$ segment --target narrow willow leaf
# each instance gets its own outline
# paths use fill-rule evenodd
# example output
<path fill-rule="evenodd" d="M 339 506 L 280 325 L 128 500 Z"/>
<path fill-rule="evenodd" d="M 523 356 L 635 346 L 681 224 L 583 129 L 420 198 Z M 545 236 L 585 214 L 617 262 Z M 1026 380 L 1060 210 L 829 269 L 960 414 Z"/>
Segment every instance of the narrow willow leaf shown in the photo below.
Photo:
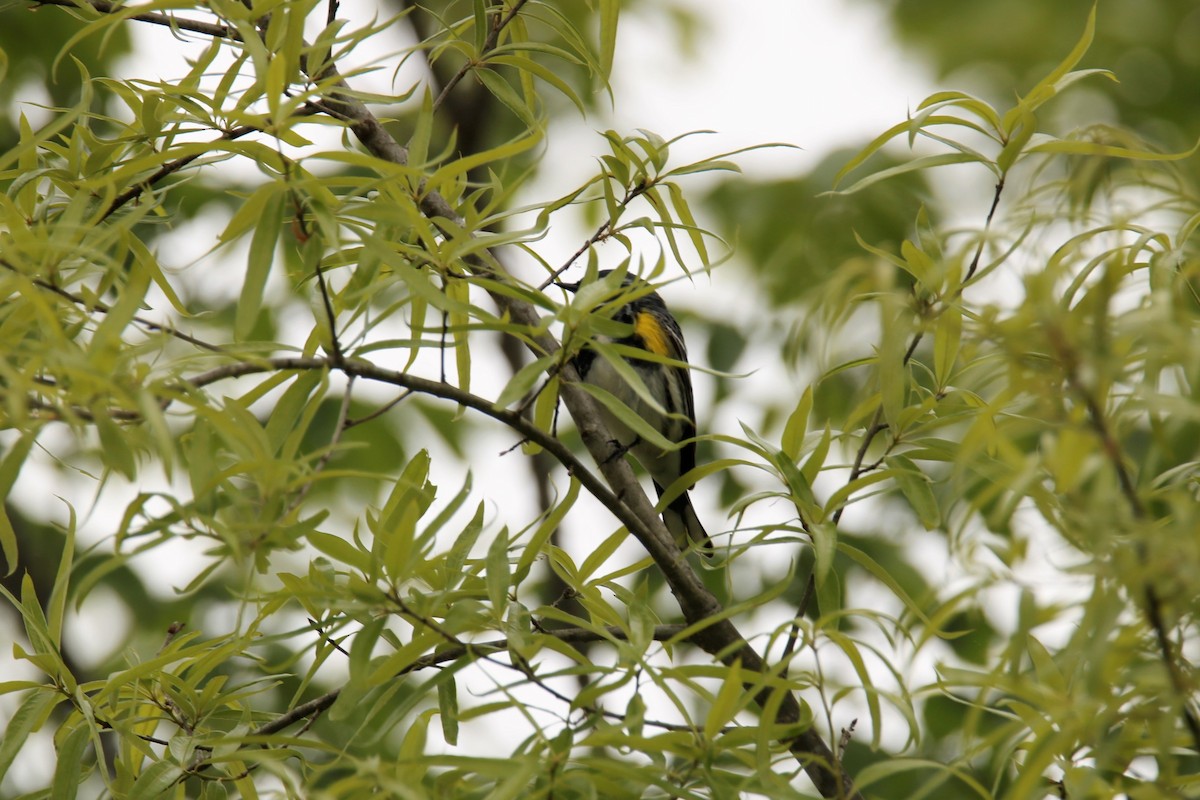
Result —
<path fill-rule="evenodd" d="M 1145 150 L 1139 150 L 1094 142 L 1056 139 L 1041 141 L 1029 148 L 1029 152 L 1106 157 L 1150 161 L 1175 161 L 1187 159 L 1200 151 L 1200 140 L 1188 150 L 1171 153 L 1161 153 Z"/>
<path fill-rule="evenodd" d="M 829 523 L 811 524 L 812 541 L 814 552 L 814 577 L 818 589 L 822 588 L 828 580 L 832 572 L 834 557 L 837 551 L 838 539 L 838 531 L 836 525 Z M 829 609 L 822 606 L 822 613 L 828 613 Z"/>
<path fill-rule="evenodd" d="M 623 525 L 592 549 L 578 571 L 577 577 L 580 582 L 586 581 L 606 562 L 629 535 L 629 532 Z"/>
<path fill-rule="evenodd" d="M 504 409 L 528 395 L 540 381 L 544 379 L 549 368 L 559 361 L 559 354 L 546 356 L 529 363 L 524 366 L 517 372 L 500 393 L 494 402 L 497 408 Z"/>
<path fill-rule="evenodd" d="M 139 774 L 128 796 L 130 800 L 155 800 L 169 795 L 169 789 L 185 776 L 183 769 L 173 761 L 164 759 L 154 762 Z"/>
<path fill-rule="evenodd" d="M 801 473 L 809 486 L 813 485 L 827 458 L 832 439 L 831 425 L 827 422 L 822 436 L 817 445 L 810 454 L 801 469 Z"/>
<path fill-rule="evenodd" d="M 586 115 L 586 107 L 581 97 L 577 94 L 572 86 L 560 77 L 558 73 L 544 65 L 528 57 L 515 55 L 498 55 L 494 53 L 487 58 L 489 63 L 513 68 L 540 79 L 553 87 L 560 93 L 572 102 L 581 115 Z"/>
<path fill-rule="evenodd" d="M 884 419 L 893 430 L 898 430 L 901 414 L 907 402 L 909 377 L 908 366 L 903 362 L 909 332 L 904 320 L 895 318 L 893 304 L 883 303 L 880 308 L 884 318 L 882 324 L 883 330 L 879 360 L 877 365 L 882 407 Z"/>
<path fill-rule="evenodd" d="M 76 517 L 74 508 L 69 506 L 69 518 L 66 526 L 62 552 L 50 597 L 46 605 L 47 627 L 52 640 L 61 647 L 62 632 L 68 592 L 75 553 Z"/>
<path fill-rule="evenodd" d="M 956 364 L 962 337 L 962 307 L 956 304 L 951 304 L 945 308 L 939 316 L 934 329 L 934 373 L 939 388 L 945 388 L 948 384 Z"/>
<path fill-rule="evenodd" d="M 123 347 L 122 336 L 126 331 L 144 301 L 151 282 L 150 272 L 142 267 L 140 263 L 135 262 L 129 271 L 125 285 L 121 287 L 119 299 L 109 309 L 97 327 L 88 352 L 89 362 L 102 374 L 112 374 L 116 368 L 118 357 Z"/>
<path fill-rule="evenodd" d="M 469 393 L 471 385 L 471 357 L 469 335 L 470 316 L 467 310 L 469 302 L 469 282 L 454 280 L 446 284 L 446 295 L 455 305 L 449 312 L 449 323 L 452 329 L 456 370 L 459 389 Z"/>
<path fill-rule="evenodd" d="M 305 537 L 315 549 L 332 559 L 335 563 L 344 565 L 355 569 L 365 575 L 369 574 L 370 566 L 370 554 L 339 536 L 315 530 L 306 532 Z"/>
<path fill-rule="evenodd" d="M 996 160 L 996 166 L 1002 175 L 1007 173 L 1023 154 L 1024 148 L 1036 132 L 1037 124 L 1036 117 L 1029 108 L 1022 104 L 1018 105 L 1005 115 L 1007 140 Z"/>
<path fill-rule="evenodd" d="M 999 132 L 1001 125 L 1000 116 L 992 106 L 984 101 L 970 94 L 958 91 L 944 91 L 935 93 L 925 98 L 917 107 L 918 111 L 934 107 L 947 107 L 951 106 L 961 108 L 977 116 L 987 123 L 993 133 Z"/>
<path fill-rule="evenodd" d="M 32 733 L 40 729 L 59 702 L 66 700 L 57 690 L 47 687 L 34 689 L 26 693 L 3 727 L 3 731 L 0 735 L 0 780 L 5 777 L 16 756 Z"/>
<path fill-rule="evenodd" d="M 503 615 L 508 604 L 507 600 L 510 583 L 510 564 L 508 554 L 508 539 L 506 530 L 502 530 L 496 536 L 489 547 L 485 562 L 485 579 L 488 597 L 494 615 L 499 618 Z"/>
<path fill-rule="evenodd" d="M 7 568 L 4 574 L 9 576 L 15 571 L 18 561 L 17 539 L 6 509 L 7 498 L 37 437 L 38 430 L 27 430 L 10 447 L 0 464 L 0 552 L 4 557 Z"/>
<path fill-rule="evenodd" d="M 600 0 L 599 5 L 600 16 L 599 21 L 599 64 L 601 76 L 606 84 L 611 74 L 615 53 L 620 5 L 620 0 Z"/>
<path fill-rule="evenodd" d="M 825 629 L 824 634 L 843 652 L 854 668 L 862 688 L 862 692 L 868 706 L 873 734 L 873 746 L 878 748 L 880 735 L 882 730 L 881 719 L 881 709 L 879 699 L 879 691 L 872 681 L 871 672 L 868 668 L 858 646 L 853 640 L 837 631 Z"/>
<path fill-rule="evenodd" d="M 534 111 L 502 76 L 490 69 L 482 68 L 475 70 L 475 74 L 488 91 L 498 100 L 510 110 L 528 127 L 538 127 Z"/>
<path fill-rule="evenodd" d="M 246 273 L 235 314 L 235 335 L 239 341 L 247 339 L 259 318 L 266 284 L 272 267 L 283 219 L 283 193 L 274 190 L 266 201 L 254 229 L 249 250 Z"/>
<path fill-rule="evenodd" d="M 1057 84 L 1081 61 L 1093 42 L 1095 33 L 1096 13 L 1097 9 L 1095 2 L 1089 12 L 1084 31 L 1068 55 L 1049 73 L 1038 82 L 1021 101 L 1019 105 L 1026 105 L 1031 112 L 1053 97 L 1057 90 Z M 1007 115 L 1002 126 L 1009 129 L 1009 122 Z"/>
<path fill-rule="evenodd" d="M 893 472 L 893 476 L 902 493 L 926 530 L 933 530 L 941 525 L 941 513 L 927 476 L 909 459 L 899 454 L 887 457 L 886 462 Z"/>
<path fill-rule="evenodd" d="M 955 164 L 974 163 L 982 163 L 998 175 L 999 171 L 988 161 L 980 162 L 979 158 L 969 153 L 955 152 L 920 157 L 871 174 L 861 179 L 847 188 L 826 192 L 821 195 L 848 195 L 856 193 L 876 183 L 898 176 L 927 169 Z"/>
<path fill-rule="evenodd" d="M 742 699 L 744 692 L 741 661 L 737 660 L 729 666 L 722 685 L 705 718 L 704 735 L 709 742 L 713 742 L 725 725 L 731 722 L 742 706 Z"/>
<path fill-rule="evenodd" d="M 61 728 L 56 735 L 56 765 L 49 797 L 53 800 L 73 800 L 77 795 L 79 787 L 87 773 L 87 764 L 84 760 L 84 753 L 91 740 L 89 723 L 84 719 L 75 715 L 70 722 L 66 732 Z"/>
<path fill-rule="evenodd" d="M 443 737 L 448 745 L 456 746 L 458 741 L 459 723 L 457 684 L 451 676 L 448 680 L 438 682 L 437 691 L 439 714 Z"/>

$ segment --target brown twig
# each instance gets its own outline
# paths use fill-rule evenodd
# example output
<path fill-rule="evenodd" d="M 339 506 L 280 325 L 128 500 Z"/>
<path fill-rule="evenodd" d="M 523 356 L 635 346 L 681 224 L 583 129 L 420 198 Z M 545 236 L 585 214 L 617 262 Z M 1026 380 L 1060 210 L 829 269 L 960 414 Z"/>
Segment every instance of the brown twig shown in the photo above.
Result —
<path fill-rule="evenodd" d="M 342 689 L 336 689 L 294 708 L 252 731 L 249 737 L 260 737 L 279 732 L 302 720 L 306 720 L 328 709 L 338 698 Z M 468 645 L 458 643 L 418 659 L 400 671 L 402 675 L 447 663 L 473 654 L 477 655 L 486 651 L 501 652 L 509 647 L 506 639 Z M 606 636 L 592 630 L 579 628 L 554 629 L 545 633 L 568 644 L 606 641 L 610 639 L 625 640 L 627 635 L 619 628 L 610 626 L 605 629 Z M 685 629 L 682 625 L 661 625 L 654 628 L 653 637 L 654 641 L 665 641 L 675 638 Z"/>
<path fill-rule="evenodd" d="M 467 60 L 463 65 L 446 83 L 433 103 L 432 107 L 435 112 L 439 110 L 448 97 L 450 93 L 467 74 L 474 69 L 486 66 L 486 55 L 497 46 L 500 33 L 519 13 L 528 0 L 517 0 L 503 17 L 493 13 L 493 21 L 488 34 L 478 54 L 473 58 Z"/>
<path fill-rule="evenodd" d="M 177 172 L 200 157 L 204 152 L 199 152 L 165 163 L 151 175 L 140 181 L 117 196 L 104 211 L 99 220 L 104 221 L 122 207 L 164 179 Z M 260 128 L 254 126 L 244 125 L 225 132 L 209 143 L 213 144 L 223 141 L 232 141 L 254 132 L 260 132 Z"/>
<path fill-rule="evenodd" d="M 224 353 L 225 351 L 221 346 L 212 344 L 182 332 L 171 326 L 146 319 L 136 315 L 131 317 L 131 321 L 152 332 L 159 332 L 213 353 Z M 111 307 L 99 300 L 89 301 L 84 298 L 41 278 L 25 276 L 31 283 L 39 288 L 57 295 L 79 306 L 88 311 L 107 314 L 111 312 Z M 24 274 L 7 260 L 0 258 L 0 266 L 18 274 Z"/>
<path fill-rule="evenodd" d="M 543 291 L 552 284 L 556 283 L 561 274 L 568 270 L 576 261 L 592 247 L 612 234 L 615 220 L 611 217 L 600 224 L 596 230 L 561 266 L 556 269 L 537 287 L 539 291 Z M 651 183 L 641 183 L 633 187 L 627 188 L 625 196 L 617 204 L 617 209 L 623 209 L 631 202 L 651 188 Z"/>
<path fill-rule="evenodd" d="M 148 12 L 129 14 L 130 8 L 105 0 L 35 0 L 32 7 L 47 6 L 57 6 L 75 9 L 90 8 L 102 14 L 113 15 L 123 15 L 130 19 L 168 27 L 174 30 L 184 30 L 209 36 L 234 41 L 242 41 L 241 35 L 234 29 L 226 25 L 182 18 L 156 12 Z"/>

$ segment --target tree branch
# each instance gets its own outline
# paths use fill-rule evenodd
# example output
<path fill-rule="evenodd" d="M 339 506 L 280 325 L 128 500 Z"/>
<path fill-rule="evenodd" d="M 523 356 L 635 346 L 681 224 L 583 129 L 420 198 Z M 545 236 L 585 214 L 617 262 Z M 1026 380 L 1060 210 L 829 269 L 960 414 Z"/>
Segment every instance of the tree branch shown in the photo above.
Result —
<path fill-rule="evenodd" d="M 643 545 L 663 573 L 692 631 L 690 640 L 728 665 L 739 663 L 750 672 L 769 673 L 768 667 L 729 619 L 719 615 L 724 608 L 688 564 L 625 459 L 607 458 L 610 436 L 591 397 L 578 386 L 578 376 L 568 363 L 563 369 L 561 395 L 587 449 L 599 465 L 608 487 L 584 469 L 578 476 L 586 488 L 604 502 Z M 408 150 L 396 141 L 363 102 L 354 96 L 331 60 L 317 73 L 308 75 L 314 83 L 327 87 L 326 105 L 337 118 L 347 120 L 351 131 L 371 154 L 383 161 L 407 166 Z M 809 727 L 786 742 L 820 793 L 826 797 L 859 798 L 850 780 L 819 733 Z M 417 199 L 421 212 L 449 236 L 459 236 L 465 221 L 439 192 L 423 191 Z M 581 466 L 567 449 L 518 416 L 495 408 L 485 401 L 485 407 L 466 405 L 498 418 L 531 437 L 563 460 Z M 540 330 L 540 319 L 533 305 L 507 293 L 489 290 L 492 299 L 507 318 L 531 331 Z M 466 257 L 465 264 L 474 274 L 504 283 L 512 280 L 491 253 Z M 801 705 L 789 690 L 778 703 L 774 722 L 788 727 L 802 720 Z M 548 332 L 530 336 L 529 346 L 541 355 L 557 353 L 560 345 Z M 398 374 L 364 366 L 352 368 L 366 379 L 381 379 L 414 389 L 396 379 Z M 275 368 L 314 368 L 314 360 L 324 369 L 329 363 L 319 359 L 272 359 L 269 363 L 290 362 L 301 366 Z M 772 702 L 772 691 L 747 682 L 761 708 Z M 185 28 L 175 19 L 157 14 L 139 15 L 147 22 Z M 102 13 L 127 13 L 101 0 L 89 0 L 88 6 Z M 212 26 L 206 33 L 227 38 L 237 38 L 224 26 Z M 425 387 L 443 392 L 454 388 L 426 381 Z M 340 367 L 350 375 L 353 361 Z M 272 367 L 254 365 L 251 373 Z M 302 68 L 308 69 L 307 60 L 302 59 Z"/>
<path fill-rule="evenodd" d="M 398 676 L 425 669 L 456 660 L 474 653 L 481 654 L 487 651 L 498 652 L 507 650 L 509 644 L 505 638 L 476 644 L 453 644 L 441 650 L 418 659 L 400 672 Z M 296 707 L 252 731 L 248 736 L 259 737 L 279 732 L 300 721 L 321 713 L 331 707 L 340 694 L 341 689 L 335 689 L 315 699 Z M 578 644 L 616 640 L 627 640 L 624 631 L 614 626 L 607 626 L 603 635 L 595 631 L 581 628 L 566 628 L 547 631 L 544 633 L 568 644 Z M 656 641 L 667 641 L 677 637 L 686 627 L 681 625 L 661 625 L 655 627 L 652 638 Z"/>
<path fill-rule="evenodd" d="M 182 18 L 157 12 L 129 13 L 133 10 L 127 6 L 100 0 L 35 0 L 32 7 L 37 8 L 41 6 L 57 6 L 75 9 L 89 8 L 103 15 L 121 15 L 133 20 L 164 26 L 177 30 L 184 30 L 208 36 L 242 42 L 242 36 L 234 29 L 226 25 Z"/>
<path fill-rule="evenodd" d="M 497 46 L 500 33 L 519 13 L 528 0 L 517 0 L 505 16 L 496 18 L 481 48 L 477 58 L 467 60 L 459 70 L 448 80 L 442 90 L 434 101 L 432 107 L 435 112 L 441 107 L 451 92 L 457 85 L 471 70 L 485 65 L 484 57 Z"/>

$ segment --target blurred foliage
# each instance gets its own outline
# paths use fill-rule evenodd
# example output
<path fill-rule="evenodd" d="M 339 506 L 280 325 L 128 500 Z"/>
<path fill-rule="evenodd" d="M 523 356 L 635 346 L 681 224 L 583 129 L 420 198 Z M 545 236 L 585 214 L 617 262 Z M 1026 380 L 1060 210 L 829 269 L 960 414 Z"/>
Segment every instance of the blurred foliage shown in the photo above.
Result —
<path fill-rule="evenodd" d="M 767 301 L 784 307 L 805 299 L 817 287 L 828 285 L 837 273 L 845 274 L 865 262 L 865 254 L 855 236 L 884 248 L 895 248 L 910 233 L 914 211 L 931 200 L 929 190 L 922 175 L 913 173 L 869 188 L 852 198 L 828 195 L 837 173 L 855 151 L 845 149 L 824 156 L 813 169 L 804 175 L 769 181 L 726 180 L 705 199 L 707 205 L 725 233 L 739 244 L 739 261 L 753 268 Z M 883 156 L 873 165 L 883 170 L 900 163 L 894 156 Z"/>
<path fill-rule="evenodd" d="M 0 9 L 0 107 L 10 110 L 17 99 L 28 102 L 31 96 L 53 108 L 67 108 L 78 102 L 83 85 L 76 59 L 88 75 L 106 74 L 119 59 L 130 53 L 132 46 L 130 31 L 120 27 L 107 36 L 81 36 L 87 23 L 59 9 L 47 8 L 32 8 L 10 3 Z M 17 135 L 16 121 L 9 113 L 0 117 L 0 146 L 7 149 L 15 143 Z"/>
<path fill-rule="evenodd" d="M 1082 92 L 1085 113 L 1097 120 L 1120 122 L 1171 151 L 1191 147 L 1200 128 L 1200 108 L 1195 101 L 1195 88 L 1200 82 L 1200 53 L 1194 44 L 1200 40 L 1200 7 L 1190 0 L 1056 0 L 983 0 L 966 4 L 952 0 L 874 0 L 887 8 L 900 42 L 909 45 L 912 56 L 928 62 L 952 86 L 1003 102 L 1015 88 L 1032 85 L 1055 60 L 1055 54 L 1068 51 L 1094 3 L 1098 11 L 1095 41 L 1081 66 L 1110 69 L 1120 82 L 1110 90 Z M 1079 117 L 1060 120 L 1064 124 L 1077 124 Z"/>

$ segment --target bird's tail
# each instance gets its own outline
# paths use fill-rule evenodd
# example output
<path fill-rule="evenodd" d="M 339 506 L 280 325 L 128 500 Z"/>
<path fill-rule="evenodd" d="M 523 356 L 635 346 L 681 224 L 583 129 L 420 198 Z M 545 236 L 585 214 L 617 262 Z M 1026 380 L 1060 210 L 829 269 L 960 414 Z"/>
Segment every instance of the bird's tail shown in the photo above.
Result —
<path fill-rule="evenodd" d="M 681 548 L 686 549 L 689 540 L 697 544 L 699 552 L 706 557 L 711 558 L 715 555 L 714 545 L 695 512 L 688 493 L 684 492 L 663 511 L 663 520 L 668 530 L 674 537 Z"/>

